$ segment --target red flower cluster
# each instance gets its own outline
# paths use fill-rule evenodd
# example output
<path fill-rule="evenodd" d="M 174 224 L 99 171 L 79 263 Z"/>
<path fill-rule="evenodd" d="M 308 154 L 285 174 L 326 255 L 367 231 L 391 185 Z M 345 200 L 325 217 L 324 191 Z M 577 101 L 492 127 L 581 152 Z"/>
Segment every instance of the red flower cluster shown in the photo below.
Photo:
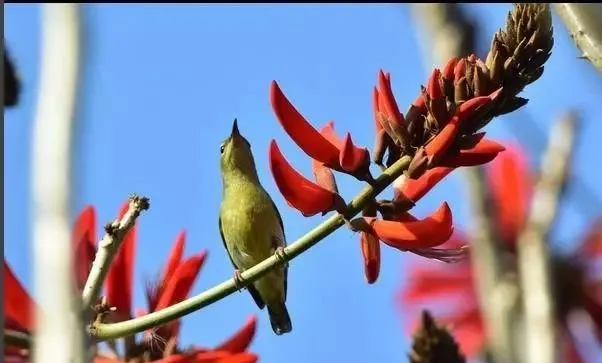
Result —
<path fill-rule="evenodd" d="M 145 361 L 168 363 L 252 363 L 257 361 L 258 357 L 247 350 L 254 336 L 256 328 L 256 317 L 251 317 L 242 328 L 226 341 L 212 349 L 196 347 L 181 350 L 178 346 L 180 331 L 180 321 L 176 320 L 145 334 L 144 338 L 137 342 L 134 337 L 125 338 L 126 357 L 144 357 Z M 188 296 L 206 258 L 208 252 L 204 251 L 187 258 L 183 257 L 185 242 L 185 232 L 181 232 L 174 243 L 160 278 L 146 289 L 148 312 L 156 311 L 184 300 Z M 136 225 L 124 237 L 123 243 L 111 266 L 105 282 L 105 291 L 108 304 L 116 309 L 107 318 L 112 321 L 126 320 L 132 318 L 133 272 L 136 244 Z M 84 285 L 96 253 L 96 217 L 94 208 L 88 205 L 79 216 L 76 222 L 73 234 L 73 248 L 77 282 L 81 292 Z M 31 318 L 35 304 L 13 273 L 5 259 L 4 263 L 5 275 L 5 295 L 4 302 L 6 319 L 5 328 L 29 333 L 35 328 Z M 27 362 L 28 352 L 8 346 L 5 352 L 5 361 L 18 362 Z M 124 360 L 117 357 L 100 354 L 95 357 L 94 363 L 116 363 Z M 121 210 L 120 217 L 127 211 L 127 203 Z M 155 344 L 158 340 L 166 344 Z M 137 315 L 146 313 L 141 311 Z"/>
<path fill-rule="evenodd" d="M 455 265 L 434 265 L 417 261 L 408 268 L 409 282 L 400 293 L 400 302 L 405 315 L 409 311 L 419 312 L 427 304 L 442 302 L 449 307 L 452 300 L 459 303 L 452 311 L 440 314 L 437 319 L 443 323 L 449 324 L 465 355 L 475 357 L 485 349 L 486 338 L 484 325 L 478 303 L 470 260 L 465 260 Z M 572 311 L 582 310 L 587 313 L 597 330 L 597 335 L 602 339 L 602 280 L 597 278 L 590 273 L 590 267 L 602 261 L 602 219 L 594 225 L 573 254 L 569 256 L 553 256 L 553 281 L 555 286 L 559 325 L 561 329 L 566 362 L 575 363 L 583 362 L 575 346 L 576 344 L 568 330 L 567 323 L 568 314 Z M 506 151 L 489 166 L 487 172 L 489 189 L 496 208 L 495 212 L 498 231 L 507 250 L 512 257 L 515 250 L 517 238 L 525 220 L 532 190 L 532 183 L 524 156 L 518 149 L 513 148 Z M 461 244 L 465 239 L 461 233 L 457 232 L 447 245 L 452 246 Z"/>
<path fill-rule="evenodd" d="M 380 70 L 378 76 L 378 85 L 374 90 L 374 116 L 376 128 L 376 140 L 373 155 L 374 162 L 382 167 L 384 155 L 388 154 L 387 167 L 403 157 L 410 157 L 411 161 L 395 192 L 395 200 L 382 204 L 375 201 L 363 211 L 364 222 L 352 224 L 361 232 L 360 239 L 367 282 L 372 283 L 377 279 L 380 267 L 380 241 L 397 249 L 447 261 L 455 260 L 465 253 L 464 247 L 447 250 L 433 249 L 448 240 L 453 232 L 452 213 L 445 201 L 432 215 L 419 220 L 407 212 L 431 187 L 457 167 L 479 165 L 492 161 L 505 147 L 483 137 L 484 133 L 474 133 L 484 124 L 483 120 L 503 88 L 486 95 L 476 95 L 467 99 L 457 98 L 467 93 L 458 88 L 466 85 L 467 63 L 482 62 L 474 56 L 463 59 L 451 58 L 442 71 L 435 69 L 428 82 L 405 115 L 401 113 L 392 91 L 390 75 Z M 269 153 L 270 167 L 278 188 L 289 205 L 307 216 L 335 211 L 345 215 L 346 204 L 338 192 L 333 170 L 344 173 L 371 184 L 375 183 L 370 172 L 371 159 L 368 150 L 354 144 L 348 132 L 342 140 L 334 131 L 334 122 L 330 121 L 319 130 L 315 129 L 288 100 L 276 82 L 271 83 L 271 102 L 273 110 L 281 125 L 294 142 L 311 158 L 315 182 L 307 179 L 295 170 L 281 153 L 274 139 L 271 143 Z M 383 218 L 376 218 L 379 211 Z"/>

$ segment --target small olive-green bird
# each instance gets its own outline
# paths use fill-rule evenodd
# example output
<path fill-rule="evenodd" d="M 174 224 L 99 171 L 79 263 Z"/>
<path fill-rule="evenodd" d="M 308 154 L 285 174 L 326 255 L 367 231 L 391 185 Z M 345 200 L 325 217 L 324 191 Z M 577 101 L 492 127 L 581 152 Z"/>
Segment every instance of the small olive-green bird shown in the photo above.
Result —
<path fill-rule="evenodd" d="M 240 272 L 250 268 L 277 252 L 283 252 L 286 242 L 281 217 L 273 201 L 260 183 L 249 143 L 240 133 L 235 118 L 230 136 L 221 144 L 221 169 L 223 185 L 223 198 L 221 204 L 219 218 L 219 227 L 221 236 L 231 261 L 235 268 L 235 279 L 240 280 Z M 292 324 L 285 303 L 287 295 L 287 265 L 274 269 L 246 288 L 260 309 L 267 308 L 272 328 L 275 334 L 279 335 L 292 331 Z"/>

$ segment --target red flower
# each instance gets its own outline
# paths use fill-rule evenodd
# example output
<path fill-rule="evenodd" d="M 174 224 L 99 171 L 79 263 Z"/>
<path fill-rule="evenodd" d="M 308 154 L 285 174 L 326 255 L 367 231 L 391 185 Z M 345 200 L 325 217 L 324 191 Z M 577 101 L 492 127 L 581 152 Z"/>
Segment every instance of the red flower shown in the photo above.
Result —
<path fill-rule="evenodd" d="M 314 128 L 297 110 L 290 102 L 282 92 L 277 83 L 274 80 L 271 85 L 271 102 L 273 110 L 283 128 L 298 146 L 308 155 L 317 161 L 332 169 L 352 175 L 362 180 L 366 180 L 369 174 L 370 158 L 368 150 L 364 148 L 360 148 L 354 145 L 352 141 L 349 133 L 347 133 L 343 143 L 334 143 Z"/>
<path fill-rule="evenodd" d="M 531 191 L 533 183 L 528 166 L 526 155 L 516 146 L 511 146 L 491 165 L 486 174 L 491 194 L 496 210 L 496 214 L 498 217 L 498 228 L 504 241 L 512 248 L 514 248 L 517 236 L 521 229 L 527 216 L 527 211 L 531 197 Z"/>
<path fill-rule="evenodd" d="M 366 232 L 375 236 L 386 244 L 392 247 L 403 250 L 435 247 L 441 245 L 450 238 L 453 231 L 453 224 L 451 212 L 448 205 L 444 202 L 432 215 L 422 220 L 417 220 L 412 216 L 408 214 L 411 219 L 403 221 L 396 221 L 380 220 L 375 218 L 365 217 L 368 222 L 370 227 Z"/>
<path fill-rule="evenodd" d="M 125 348 L 133 350 L 128 354 L 146 352 L 154 362 L 167 363 L 255 363 L 259 357 L 247 351 L 256 331 L 256 317 L 250 317 L 243 327 L 231 337 L 213 349 L 195 347 L 184 351 L 177 346 L 179 335 L 179 320 L 163 326 L 152 333 L 148 333 L 139 341 L 129 341 Z M 189 294 L 206 257 L 206 250 L 187 258 L 183 258 L 185 243 L 185 233 L 181 232 L 175 242 L 160 279 L 147 289 L 148 311 L 155 311 L 184 300 Z M 124 320 L 130 318 L 132 289 L 132 278 L 136 239 L 135 225 L 127 234 L 119 253 L 110 268 L 105 285 L 108 303 L 116 308 L 116 312 L 108 317 L 113 320 Z M 5 259 L 5 329 L 31 332 L 33 328 L 30 318 L 34 304 L 10 269 Z M 76 222 L 73 234 L 73 250 L 76 263 L 76 274 L 79 286 L 83 285 L 95 254 L 96 236 L 96 221 L 94 208 L 89 206 L 81 213 Z M 12 359 L 27 359 L 28 352 L 7 346 L 5 353 L 5 361 Z M 95 358 L 94 363 L 112 363 L 123 362 L 124 358 L 99 353 Z M 154 344 L 156 338 L 167 344 Z M 124 214 L 127 207 L 123 207 L 120 214 Z"/>
<path fill-rule="evenodd" d="M 269 157 L 271 171 L 277 186 L 282 195 L 290 206 L 300 211 L 306 217 L 336 209 L 341 199 L 337 193 L 312 182 L 304 177 L 293 168 L 284 157 L 280 151 L 275 140 L 272 140 L 270 144 Z"/>
<path fill-rule="evenodd" d="M 370 284 L 374 283 L 378 278 L 380 271 L 380 243 L 378 237 L 373 234 L 365 232 L 360 232 L 360 243 L 364 265 L 364 274 L 367 282 Z"/>
<path fill-rule="evenodd" d="M 435 265 L 417 261 L 411 264 L 408 270 L 410 283 L 400 292 L 400 300 L 404 312 L 410 310 L 418 312 L 427 304 L 435 302 L 442 302 L 449 306 L 452 301 L 456 302 L 451 313 L 441 314 L 437 317 L 442 323 L 450 324 L 463 352 L 468 356 L 477 356 L 484 349 L 486 340 L 485 331 L 473 281 L 474 277 L 469 259 L 454 265 Z M 554 283 L 558 292 L 557 296 L 559 325 L 564 337 L 565 361 L 576 363 L 580 361 L 571 336 L 566 330 L 566 320 L 570 311 L 577 309 L 586 311 L 596 327 L 598 333 L 602 338 L 602 281 L 588 274 L 588 266 L 602 260 L 602 218 L 600 222 L 593 227 L 574 254 L 569 257 L 555 257 L 554 268 Z M 512 251 L 526 215 L 531 185 L 525 165 L 524 156 L 516 148 L 510 148 L 491 164 L 487 173 L 490 191 L 494 197 L 500 230 L 505 246 Z M 458 246 L 465 237 L 458 231 L 444 247 Z M 407 191 L 417 190 L 412 188 L 410 183 Z"/>

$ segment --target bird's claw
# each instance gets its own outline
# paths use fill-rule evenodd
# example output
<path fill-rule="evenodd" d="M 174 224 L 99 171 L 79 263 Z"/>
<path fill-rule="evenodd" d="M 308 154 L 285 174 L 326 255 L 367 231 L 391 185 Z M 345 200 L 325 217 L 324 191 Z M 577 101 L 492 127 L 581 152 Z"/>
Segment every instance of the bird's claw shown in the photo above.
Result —
<path fill-rule="evenodd" d="M 244 280 L 240 271 L 238 269 L 234 271 L 234 281 L 236 288 L 237 286 L 238 291 L 242 291 L 243 288 L 244 290 Z"/>
<path fill-rule="evenodd" d="M 275 250 L 274 254 L 278 260 L 280 260 L 282 263 L 284 268 L 287 268 L 288 266 L 288 257 L 283 247 L 279 247 Z"/>

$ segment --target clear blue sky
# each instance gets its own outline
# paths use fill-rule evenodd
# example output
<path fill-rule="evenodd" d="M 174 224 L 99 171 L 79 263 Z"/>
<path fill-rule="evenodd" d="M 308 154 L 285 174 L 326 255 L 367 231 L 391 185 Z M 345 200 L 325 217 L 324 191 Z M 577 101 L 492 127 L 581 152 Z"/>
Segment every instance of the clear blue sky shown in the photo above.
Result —
<path fill-rule="evenodd" d="M 252 142 L 261 181 L 279 206 L 290 242 L 319 223 L 321 217 L 305 218 L 285 204 L 268 170 L 267 154 L 269 139 L 276 138 L 285 156 L 306 175 L 310 175 L 310 161 L 282 131 L 270 108 L 268 93 L 270 81 L 276 79 L 287 96 L 317 126 L 333 118 L 339 131 L 351 131 L 355 142 L 371 147 L 373 136 L 371 93 L 380 66 L 392 73 L 392 83 L 403 110 L 417 94 L 426 74 L 407 6 L 394 5 L 218 6 L 94 5 L 85 6 L 86 44 L 85 86 L 81 90 L 76 172 L 75 213 L 88 203 L 95 204 L 102 224 L 112 218 L 129 193 L 136 192 L 151 197 L 152 209 L 141 218 L 136 271 L 136 302 L 143 305 L 142 282 L 157 272 L 177 233 L 184 227 L 188 232 L 187 253 L 205 249 L 211 252 L 193 292 L 197 293 L 232 276 L 232 268 L 223 250 L 217 227 L 217 213 L 221 195 L 219 168 L 219 144 L 228 136 L 233 118 L 237 116 L 241 132 Z M 343 229 L 292 263 L 289 280 L 289 307 L 295 332 L 277 338 L 269 327 L 266 312 L 259 312 L 247 293 L 238 293 L 184 319 L 183 344 L 214 345 L 234 332 L 250 314 L 260 313 L 259 332 L 251 348 L 267 363 L 316 361 L 379 362 L 404 362 L 409 340 L 403 329 L 404 318 L 394 305 L 395 292 L 407 277 L 403 270 L 407 256 L 385 248 L 379 282 L 369 287 L 363 279 L 358 237 Z M 5 39 L 24 82 L 21 107 L 5 112 L 4 136 L 5 166 L 5 256 L 27 287 L 31 287 L 30 266 L 29 170 L 31 129 L 39 72 L 39 9 L 37 5 L 5 5 Z M 494 138 L 512 139 L 507 123 L 521 130 L 522 118 L 529 114 L 543 131 L 553 118 L 569 107 L 579 107 L 585 117 L 573 171 L 602 194 L 600 167 L 593 167 L 602 132 L 600 113 L 602 78 L 581 60 L 560 23 L 556 22 L 556 45 L 543 77 L 522 95 L 532 99 L 525 112 L 496 120 L 488 129 Z M 462 175 L 453 175 L 415 207 L 418 215 L 434 210 L 443 198 L 451 204 L 458 226 L 467 223 L 466 195 Z M 566 250 L 584 225 L 592 219 L 596 206 L 571 204 L 563 209 L 555 240 Z M 468 10 L 483 26 L 481 41 L 488 43 L 493 31 L 502 26 L 509 5 L 472 5 Z M 339 190 L 349 199 L 362 185 L 348 177 L 338 176 Z M 543 136 L 525 130 L 518 140 L 528 142 L 528 151 L 539 153 Z M 571 198 L 581 193 L 573 188 Z"/>

